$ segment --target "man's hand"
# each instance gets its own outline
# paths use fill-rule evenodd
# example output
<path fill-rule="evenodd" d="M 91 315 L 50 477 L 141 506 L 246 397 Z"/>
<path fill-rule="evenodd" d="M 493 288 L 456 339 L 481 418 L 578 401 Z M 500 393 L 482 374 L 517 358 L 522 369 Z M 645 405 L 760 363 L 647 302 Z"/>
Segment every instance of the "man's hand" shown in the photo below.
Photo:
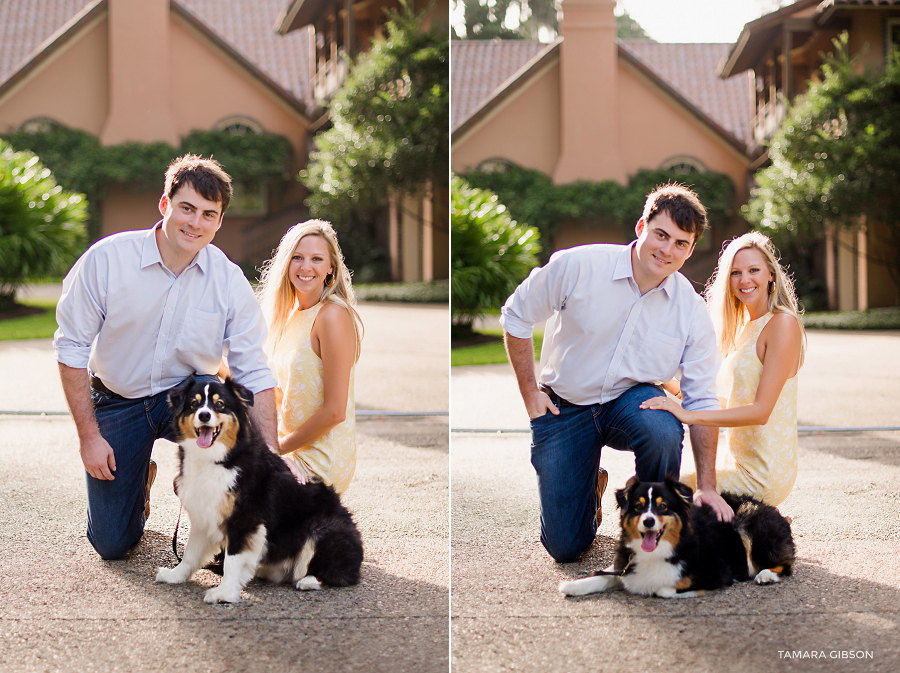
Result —
<path fill-rule="evenodd" d="M 92 438 L 83 440 L 80 445 L 80 456 L 86 471 L 91 477 L 102 480 L 114 480 L 113 473 L 116 469 L 114 452 L 106 440 L 98 434 Z"/>
<path fill-rule="evenodd" d="M 536 388 L 533 394 L 526 396 L 524 400 L 527 413 L 530 419 L 534 419 L 543 416 L 549 410 L 552 415 L 559 415 L 559 410 L 552 402 L 549 396 L 541 390 Z"/>
<path fill-rule="evenodd" d="M 696 505 L 707 504 L 712 508 L 718 520 L 722 522 L 730 522 L 734 515 L 734 511 L 714 489 L 702 489 L 698 488 L 694 493 L 693 499 Z"/>

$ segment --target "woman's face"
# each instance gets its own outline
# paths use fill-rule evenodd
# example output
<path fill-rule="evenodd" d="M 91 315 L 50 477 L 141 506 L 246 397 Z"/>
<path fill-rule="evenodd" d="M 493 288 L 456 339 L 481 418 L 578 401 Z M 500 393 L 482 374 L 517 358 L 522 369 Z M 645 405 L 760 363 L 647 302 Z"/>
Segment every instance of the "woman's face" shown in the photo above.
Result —
<path fill-rule="evenodd" d="M 333 271 L 327 243 L 323 238 L 317 235 L 305 235 L 298 243 L 293 252 L 289 266 L 288 273 L 291 282 L 299 295 L 314 297 L 318 300 L 324 288 L 326 276 Z"/>
<path fill-rule="evenodd" d="M 757 248 L 745 248 L 736 253 L 733 261 L 729 278 L 729 284 L 732 294 L 740 300 L 748 308 L 755 306 L 766 307 L 768 299 L 768 283 L 774 279 L 767 265 L 764 255 Z"/>

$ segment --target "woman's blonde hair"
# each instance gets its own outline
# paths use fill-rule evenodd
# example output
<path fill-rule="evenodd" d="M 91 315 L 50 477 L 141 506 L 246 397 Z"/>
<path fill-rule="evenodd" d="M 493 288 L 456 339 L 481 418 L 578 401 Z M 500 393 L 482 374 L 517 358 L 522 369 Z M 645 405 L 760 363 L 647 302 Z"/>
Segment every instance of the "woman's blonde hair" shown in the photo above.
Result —
<path fill-rule="evenodd" d="M 283 236 L 273 257 L 263 265 L 256 293 L 268 326 L 267 352 L 271 354 L 282 337 L 289 317 L 296 304 L 296 293 L 288 273 L 294 251 L 301 239 L 307 236 L 318 236 L 324 240 L 328 248 L 332 273 L 327 276 L 320 301 L 337 304 L 347 309 L 353 321 L 356 339 L 356 356 L 358 360 L 363 332 L 362 320 L 354 307 L 356 300 L 351 281 L 351 273 L 345 263 L 335 232 L 330 223 L 322 220 L 311 220 L 292 226 Z"/>
<path fill-rule="evenodd" d="M 730 276 L 736 254 L 742 250 L 754 248 L 760 252 L 773 279 L 767 286 L 767 307 L 769 312 L 790 314 L 797 320 L 801 333 L 800 366 L 804 358 L 806 338 L 792 278 L 787 274 L 779 263 L 777 251 L 769 238 L 762 233 L 753 231 L 740 236 L 727 243 L 720 255 L 716 269 L 705 290 L 707 305 L 716 333 L 718 347 L 722 355 L 726 356 L 734 351 L 736 340 L 741 330 L 749 320 L 749 315 L 740 299 L 733 294 L 730 287 Z"/>

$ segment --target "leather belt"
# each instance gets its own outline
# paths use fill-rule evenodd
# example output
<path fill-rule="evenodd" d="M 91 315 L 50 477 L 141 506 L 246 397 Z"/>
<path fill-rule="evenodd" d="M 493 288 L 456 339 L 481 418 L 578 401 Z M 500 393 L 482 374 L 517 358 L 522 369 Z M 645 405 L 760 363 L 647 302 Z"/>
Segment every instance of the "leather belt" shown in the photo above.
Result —
<path fill-rule="evenodd" d="M 98 377 L 91 375 L 90 378 L 90 387 L 106 395 L 110 398 L 123 400 L 128 399 L 114 392 L 107 387 Z"/>
<path fill-rule="evenodd" d="M 558 406 L 562 405 L 575 406 L 580 406 L 575 404 L 568 401 L 560 396 L 551 388 L 544 383 L 539 384 L 539 389 L 545 393 L 553 399 L 555 398 L 555 404 Z"/>

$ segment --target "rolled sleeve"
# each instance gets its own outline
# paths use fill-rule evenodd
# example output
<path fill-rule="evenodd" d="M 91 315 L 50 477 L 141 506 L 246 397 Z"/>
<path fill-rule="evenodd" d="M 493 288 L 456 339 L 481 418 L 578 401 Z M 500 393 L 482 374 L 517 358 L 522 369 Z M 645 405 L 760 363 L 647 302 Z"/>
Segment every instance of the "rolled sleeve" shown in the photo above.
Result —
<path fill-rule="evenodd" d="M 62 293 L 56 309 L 56 319 L 58 327 L 54 334 L 53 343 L 57 361 L 70 367 L 84 369 L 88 367 L 92 343 L 99 332 L 105 319 L 105 277 L 100 274 L 93 254 L 89 251 L 79 259 L 64 279 Z"/>
<path fill-rule="evenodd" d="M 243 276 L 234 275 L 231 280 L 232 288 L 232 297 L 225 329 L 224 348 L 232 378 L 255 394 L 267 389 L 275 387 L 277 383 L 268 366 L 264 348 L 267 332 L 264 317 L 251 288 Z"/>
<path fill-rule="evenodd" d="M 682 359 L 681 389 L 683 397 L 683 407 L 687 410 L 719 410 L 720 406 L 715 392 L 716 374 L 719 363 L 719 358 L 714 330 L 702 299 L 695 306 L 691 322 L 691 328 Z"/>
<path fill-rule="evenodd" d="M 532 337 L 534 325 L 543 322 L 552 316 L 559 309 L 562 278 L 565 272 L 567 256 L 555 253 L 545 266 L 533 269 L 529 275 L 507 300 L 501 309 L 500 323 L 502 328 L 513 337 L 527 339 Z"/>

